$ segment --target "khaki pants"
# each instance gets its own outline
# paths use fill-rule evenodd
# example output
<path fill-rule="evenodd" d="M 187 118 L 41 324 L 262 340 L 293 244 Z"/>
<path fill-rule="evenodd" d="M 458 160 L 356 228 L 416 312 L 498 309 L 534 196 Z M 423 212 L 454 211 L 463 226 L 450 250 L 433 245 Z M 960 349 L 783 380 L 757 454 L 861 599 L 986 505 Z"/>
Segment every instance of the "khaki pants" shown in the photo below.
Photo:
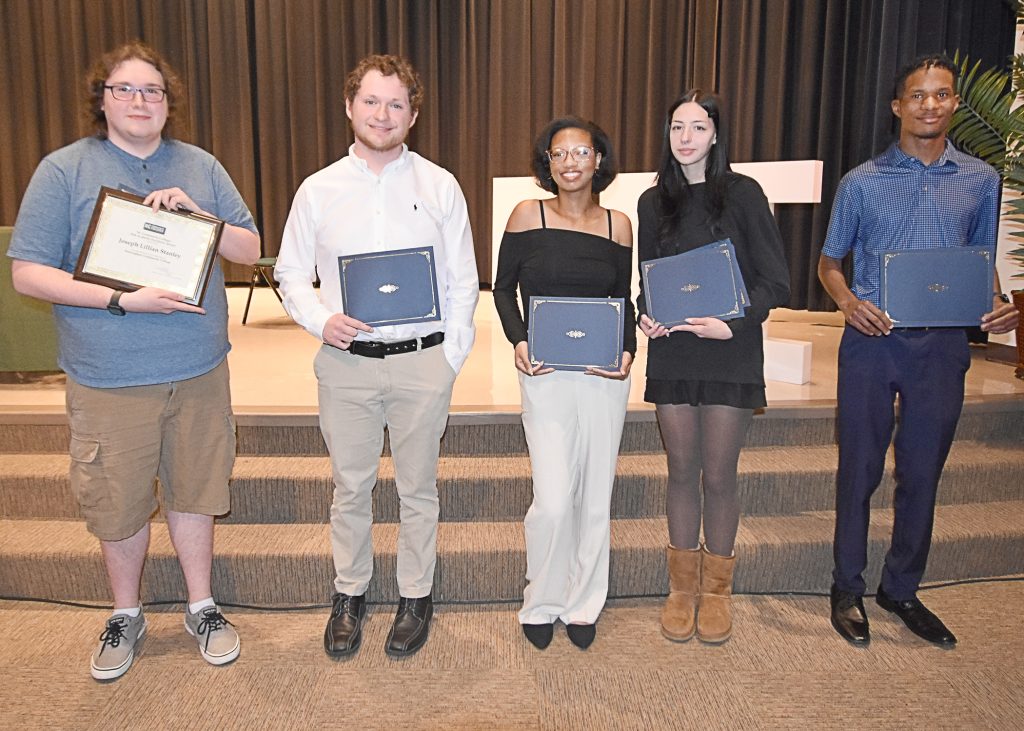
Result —
<path fill-rule="evenodd" d="M 436 557 L 438 502 L 436 479 L 440 439 L 446 426 L 455 373 L 445 358 L 443 346 L 376 359 L 356 355 L 324 344 L 313 362 L 317 378 L 321 429 L 331 457 L 335 487 L 331 515 L 331 539 L 336 572 L 335 591 L 352 595 L 363 595 L 372 575 L 372 491 L 375 486 L 383 443 L 383 428 L 388 428 L 401 509 L 397 564 L 398 589 L 403 597 L 418 598 L 431 593 Z"/>

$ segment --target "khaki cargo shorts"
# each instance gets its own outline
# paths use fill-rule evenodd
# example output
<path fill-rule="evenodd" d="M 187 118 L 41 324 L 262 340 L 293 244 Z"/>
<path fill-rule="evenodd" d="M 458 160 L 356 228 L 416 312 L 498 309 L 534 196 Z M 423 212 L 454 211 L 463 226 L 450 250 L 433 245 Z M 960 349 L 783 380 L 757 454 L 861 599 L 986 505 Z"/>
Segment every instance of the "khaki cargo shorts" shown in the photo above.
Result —
<path fill-rule="evenodd" d="M 115 541 L 131 537 L 141 530 L 159 508 L 154 480 L 158 477 L 164 510 L 222 516 L 230 507 L 228 482 L 235 458 L 235 424 L 230 403 L 227 360 L 209 372 L 194 378 L 171 383 L 117 388 L 91 388 L 67 379 L 66 400 L 71 436 L 70 482 L 90 532 L 102 540 Z"/>

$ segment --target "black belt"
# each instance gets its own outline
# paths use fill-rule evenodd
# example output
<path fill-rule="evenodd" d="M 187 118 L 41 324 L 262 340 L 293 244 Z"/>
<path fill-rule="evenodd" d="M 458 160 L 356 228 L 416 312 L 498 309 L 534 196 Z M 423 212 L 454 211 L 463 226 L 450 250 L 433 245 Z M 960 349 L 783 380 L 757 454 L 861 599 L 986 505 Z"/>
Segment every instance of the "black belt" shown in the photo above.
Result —
<path fill-rule="evenodd" d="M 348 350 L 353 354 L 365 357 L 382 359 L 388 356 L 423 350 L 442 343 L 444 339 L 444 332 L 436 332 L 424 337 L 388 343 L 375 341 L 352 341 Z"/>

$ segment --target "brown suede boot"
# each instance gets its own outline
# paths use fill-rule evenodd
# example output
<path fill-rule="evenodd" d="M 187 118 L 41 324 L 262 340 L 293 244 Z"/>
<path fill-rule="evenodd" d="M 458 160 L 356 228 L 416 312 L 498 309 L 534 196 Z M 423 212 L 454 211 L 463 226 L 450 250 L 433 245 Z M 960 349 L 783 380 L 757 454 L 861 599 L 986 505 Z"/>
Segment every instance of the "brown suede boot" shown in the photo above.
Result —
<path fill-rule="evenodd" d="M 667 551 L 670 591 L 661 614 L 661 629 L 663 636 L 672 641 L 682 642 L 691 639 L 696 631 L 697 599 L 700 583 L 700 548 L 687 550 L 679 549 L 669 545 Z"/>
<path fill-rule="evenodd" d="M 731 605 L 731 597 L 735 556 L 725 557 L 712 554 L 702 544 L 701 549 L 700 607 L 698 616 L 696 633 L 699 640 L 709 643 L 722 643 L 730 637 L 732 630 Z"/>

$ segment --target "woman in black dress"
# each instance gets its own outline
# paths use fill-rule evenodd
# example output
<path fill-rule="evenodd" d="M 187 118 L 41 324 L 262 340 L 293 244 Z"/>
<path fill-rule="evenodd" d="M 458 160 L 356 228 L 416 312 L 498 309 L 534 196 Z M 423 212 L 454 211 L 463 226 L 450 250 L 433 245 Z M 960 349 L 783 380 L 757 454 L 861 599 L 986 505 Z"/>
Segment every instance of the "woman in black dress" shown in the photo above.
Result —
<path fill-rule="evenodd" d="M 661 614 L 662 633 L 670 640 L 686 641 L 696 634 L 702 642 L 725 642 L 732 630 L 730 599 L 735 558 L 734 543 L 738 527 L 737 462 L 754 410 L 766 406 L 763 366 L 762 325 L 771 308 L 785 304 L 789 295 L 789 276 L 779 231 L 763 192 L 755 180 L 731 171 L 720 99 L 714 95 L 693 89 L 675 101 L 669 111 L 656 186 L 644 192 L 639 201 L 638 253 L 640 262 L 685 252 L 726 238 L 731 240 L 751 300 L 743 318 L 726 321 L 702 316 L 668 329 L 648 317 L 642 286 L 639 300 L 640 328 L 649 338 L 645 400 L 654 403 L 668 458 L 667 512 L 670 543 L 667 550 L 671 591 Z"/>
<path fill-rule="evenodd" d="M 575 118 L 554 119 L 540 134 L 534 146 L 533 166 L 538 185 L 557 196 L 543 201 L 531 199 L 520 202 L 511 215 L 500 247 L 494 299 L 506 336 L 514 348 L 514 364 L 519 372 L 523 421 L 533 473 L 533 501 L 525 519 L 528 582 L 519 619 L 530 642 L 542 650 L 551 641 L 555 620 L 564 621 L 571 642 L 584 650 L 595 638 L 597 618 L 607 598 L 610 526 L 610 498 L 629 389 L 628 376 L 636 343 L 635 317 L 630 299 L 632 228 L 625 214 L 600 207 L 595 197 L 616 177 L 610 143 L 605 133 L 592 123 Z M 620 371 L 590 370 L 585 373 L 554 370 L 530 363 L 527 340 L 529 296 L 624 297 L 625 301 L 622 365 Z M 517 288 L 522 298 L 522 312 L 517 305 Z"/>

